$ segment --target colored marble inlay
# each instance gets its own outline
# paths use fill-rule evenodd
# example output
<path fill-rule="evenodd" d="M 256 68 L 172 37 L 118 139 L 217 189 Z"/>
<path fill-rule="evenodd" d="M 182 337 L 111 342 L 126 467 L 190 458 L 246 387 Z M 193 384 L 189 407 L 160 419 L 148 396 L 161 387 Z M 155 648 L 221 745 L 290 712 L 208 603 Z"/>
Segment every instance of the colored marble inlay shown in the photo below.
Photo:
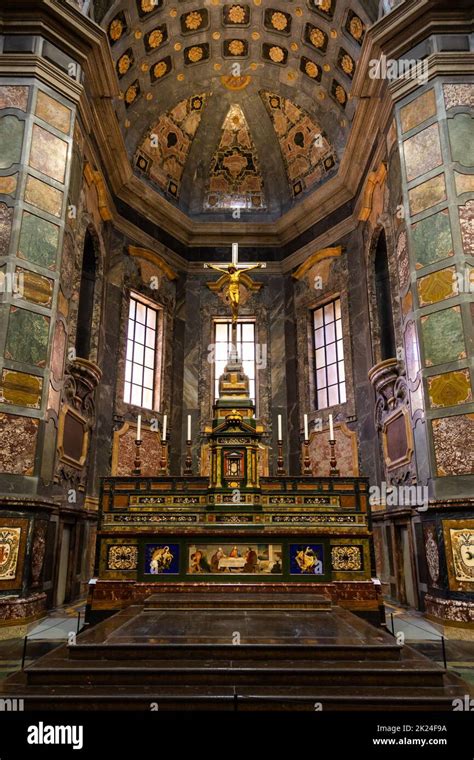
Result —
<path fill-rule="evenodd" d="M 402 108 L 400 112 L 402 131 L 404 133 L 412 129 L 422 123 L 436 114 L 436 98 L 434 89 L 430 89 Z"/>
<path fill-rule="evenodd" d="M 459 215 L 464 254 L 474 256 L 474 199 L 466 202 L 464 205 L 459 207 Z"/>
<path fill-rule="evenodd" d="M 43 383 L 43 379 L 37 376 L 11 370 L 4 367 L 0 380 L 0 403 L 36 409 L 40 409 Z"/>
<path fill-rule="evenodd" d="M 308 113 L 291 101 L 273 93 L 262 91 L 260 94 L 270 116 L 279 142 L 286 170 L 291 193 L 295 197 L 315 186 L 331 175 L 337 161 L 336 152 L 319 124 Z"/>
<path fill-rule="evenodd" d="M 33 475 L 39 420 L 21 416 L 6 414 L 0 414 L 0 436 L 2 443 L 0 450 L 0 471 L 12 474 L 27 475 Z"/>
<path fill-rule="evenodd" d="M 404 335 L 406 369 L 408 378 L 412 383 L 416 380 L 420 367 L 420 362 L 418 341 L 416 327 L 414 321 L 409 321 L 406 327 Z"/>
<path fill-rule="evenodd" d="M 0 194 L 15 196 L 17 187 L 18 173 L 12 174 L 14 175 L 0 177 Z"/>
<path fill-rule="evenodd" d="M 422 335 L 425 359 L 425 366 L 431 366 L 454 361 L 466 357 L 462 319 L 459 305 L 450 309 L 446 309 L 421 318 Z"/>
<path fill-rule="evenodd" d="M 443 90 L 446 110 L 456 107 L 463 106 L 474 108 L 474 84 L 464 83 L 460 84 L 443 84 Z"/>
<path fill-rule="evenodd" d="M 15 108 L 26 112 L 28 99 L 28 92 L 29 88 L 27 86 L 7 85 L 2 85 L 0 88 L 0 109 Z"/>
<path fill-rule="evenodd" d="M 72 114 L 71 110 L 59 102 L 42 91 L 38 91 L 35 114 L 41 119 L 65 134 L 69 133 L 71 125 L 71 118 Z"/>
<path fill-rule="evenodd" d="M 13 215 L 13 208 L 8 207 L 5 203 L 0 203 L 0 256 L 4 256 L 8 255 L 11 234 L 11 230 Z"/>
<path fill-rule="evenodd" d="M 404 142 L 404 152 L 407 180 L 410 181 L 423 174 L 428 172 L 442 164 L 442 158 L 438 124 L 433 124 L 415 135 Z"/>
<path fill-rule="evenodd" d="M 431 407 L 444 407 L 453 406 L 472 401 L 472 392 L 471 387 L 470 374 L 468 369 L 450 372 L 428 378 L 428 391 Z"/>
<path fill-rule="evenodd" d="M 20 163 L 24 129 L 24 122 L 20 120 L 15 116 L 8 115 L 0 118 L 0 169 L 6 169 L 16 163 Z"/>
<path fill-rule="evenodd" d="M 474 119 L 466 113 L 461 113 L 447 120 L 450 142 L 451 146 L 452 160 L 469 167 L 474 166 Z"/>
<path fill-rule="evenodd" d="M 25 211 L 23 214 L 18 249 L 18 256 L 45 268 L 53 269 L 55 265 L 56 259 L 59 236 L 59 227 L 35 215 Z"/>
<path fill-rule="evenodd" d="M 41 367 L 46 366 L 50 320 L 46 317 L 24 309 L 12 306 L 10 310 L 5 349 L 5 358 Z"/>
<path fill-rule="evenodd" d="M 462 174 L 458 172 L 454 172 L 456 191 L 457 195 L 469 192 L 474 192 L 474 174 Z"/>
<path fill-rule="evenodd" d="M 453 255 L 453 246 L 449 216 L 449 212 L 446 210 L 422 220 L 412 225 L 412 248 L 416 261 L 416 268 L 421 268 Z"/>
<path fill-rule="evenodd" d="M 444 173 L 437 176 L 417 186 L 409 191 L 409 201 L 411 214 L 414 215 L 443 201 L 446 200 L 446 187 Z"/>
<path fill-rule="evenodd" d="M 53 280 L 33 272 L 17 267 L 16 272 L 21 284 L 21 296 L 26 300 L 45 307 L 50 307 L 52 303 L 53 293 Z"/>
<path fill-rule="evenodd" d="M 456 267 L 452 267 L 437 271 L 431 274 L 421 278 L 417 282 L 417 286 L 420 306 L 424 306 L 441 301 L 454 296 L 458 294 L 458 290 L 456 276 Z"/>
<path fill-rule="evenodd" d="M 64 182 L 67 153 L 67 143 L 41 127 L 35 124 L 33 128 L 29 165 L 59 182 Z"/>
<path fill-rule="evenodd" d="M 410 268 L 407 247 L 407 236 L 405 231 L 402 231 L 397 242 L 397 257 L 399 281 L 401 290 L 404 291 L 408 286 L 410 279 Z"/>
<path fill-rule="evenodd" d="M 25 191 L 25 201 L 56 217 L 60 217 L 62 208 L 63 196 L 62 192 L 31 176 L 28 176 Z"/>
<path fill-rule="evenodd" d="M 432 430 L 438 476 L 467 475 L 474 473 L 474 447 L 466 445 L 469 441 L 474 441 L 474 414 L 466 414 L 432 420 Z"/>

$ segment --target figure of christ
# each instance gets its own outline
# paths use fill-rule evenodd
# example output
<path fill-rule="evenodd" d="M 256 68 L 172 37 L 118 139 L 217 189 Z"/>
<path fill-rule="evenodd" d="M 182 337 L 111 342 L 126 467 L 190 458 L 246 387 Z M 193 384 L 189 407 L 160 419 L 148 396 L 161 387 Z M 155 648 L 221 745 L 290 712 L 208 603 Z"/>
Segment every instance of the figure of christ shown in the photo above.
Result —
<path fill-rule="evenodd" d="M 232 324 L 235 325 L 238 319 L 240 296 L 239 286 L 240 282 L 240 277 L 243 272 L 247 273 L 252 270 L 260 268 L 265 268 L 265 264 L 259 263 L 255 265 L 239 269 L 237 267 L 234 263 L 228 265 L 227 270 L 212 264 L 204 264 L 204 268 L 211 268 L 225 275 L 228 282 L 226 293 L 229 299 L 232 313 Z"/>

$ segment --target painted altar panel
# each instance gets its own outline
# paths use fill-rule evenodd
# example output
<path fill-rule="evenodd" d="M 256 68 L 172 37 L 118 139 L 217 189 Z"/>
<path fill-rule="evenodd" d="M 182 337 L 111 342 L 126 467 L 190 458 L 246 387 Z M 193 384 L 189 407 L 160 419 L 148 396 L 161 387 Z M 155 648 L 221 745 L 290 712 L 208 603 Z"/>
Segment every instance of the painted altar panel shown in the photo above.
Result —
<path fill-rule="evenodd" d="M 189 544 L 187 548 L 188 565 L 187 574 L 215 574 L 231 576 L 246 574 L 268 575 L 273 574 L 282 575 L 282 558 L 283 552 L 281 544 L 250 543 L 224 543 L 220 544 L 212 543 L 197 543 Z"/>

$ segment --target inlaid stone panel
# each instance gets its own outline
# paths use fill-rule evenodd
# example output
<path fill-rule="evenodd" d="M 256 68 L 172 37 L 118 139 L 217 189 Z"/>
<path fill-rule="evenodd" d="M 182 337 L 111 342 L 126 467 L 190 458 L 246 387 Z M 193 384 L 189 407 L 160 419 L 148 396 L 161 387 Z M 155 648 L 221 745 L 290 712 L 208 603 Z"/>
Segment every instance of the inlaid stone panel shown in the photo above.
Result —
<path fill-rule="evenodd" d="M 20 162 L 24 130 L 24 121 L 19 120 L 16 116 L 8 115 L 0 118 L 0 169 L 7 169 L 14 164 Z"/>
<path fill-rule="evenodd" d="M 17 184 L 18 178 L 18 173 L 7 176 L 0 176 L 0 194 L 4 194 L 9 195 L 13 197 L 16 195 Z"/>
<path fill-rule="evenodd" d="M 35 114 L 40 118 L 63 133 L 69 133 L 71 124 L 71 110 L 59 102 L 42 91 L 38 91 Z"/>
<path fill-rule="evenodd" d="M 420 306 L 430 305 L 457 295 L 458 291 L 456 276 L 456 267 L 452 267 L 443 269 L 421 278 L 417 282 L 418 295 Z"/>
<path fill-rule="evenodd" d="M 462 83 L 458 84 L 444 84 L 443 87 L 445 106 L 447 110 L 455 107 L 464 106 L 474 108 L 474 84 L 466 83 Z"/>
<path fill-rule="evenodd" d="M 63 193 L 42 181 L 28 175 L 25 191 L 25 201 L 30 204 L 57 217 L 61 216 L 62 205 L 63 201 Z"/>
<path fill-rule="evenodd" d="M 464 368 L 463 370 L 446 373 L 428 378 L 428 390 L 431 406 L 435 408 L 440 407 L 454 406 L 460 404 L 472 401 L 472 391 L 469 370 Z"/>
<path fill-rule="evenodd" d="M 456 192 L 457 195 L 461 195 L 468 192 L 474 192 L 474 174 L 466 174 L 458 172 L 454 172 Z"/>
<path fill-rule="evenodd" d="M 461 113 L 447 120 L 451 148 L 452 160 L 460 163 L 465 166 L 474 166 L 474 120 L 469 114 Z"/>
<path fill-rule="evenodd" d="M 15 108 L 24 111 L 26 111 L 28 99 L 28 92 L 29 88 L 27 86 L 7 85 L 2 85 L 0 88 L 0 109 Z"/>
<path fill-rule="evenodd" d="M 9 207 L 4 203 L 0 203 L 0 256 L 4 256 L 8 255 L 11 234 L 11 230 L 13 215 L 13 208 Z"/>
<path fill-rule="evenodd" d="M 446 187 L 444 174 L 440 174 L 410 190 L 408 194 L 411 214 L 415 215 L 445 200 L 446 200 Z"/>
<path fill-rule="evenodd" d="M 29 165 L 46 175 L 62 183 L 64 182 L 68 146 L 65 141 L 58 138 L 50 132 L 35 124 L 33 127 Z"/>
<path fill-rule="evenodd" d="M 404 133 L 414 128 L 436 114 L 436 97 L 434 89 L 430 89 L 418 97 L 410 103 L 401 109 L 400 114 L 402 129 Z"/>
<path fill-rule="evenodd" d="M 438 124 L 433 124 L 404 142 L 404 152 L 407 180 L 410 181 L 424 174 L 441 165 L 443 161 L 441 151 Z"/>
<path fill-rule="evenodd" d="M 26 300 L 49 308 L 52 304 L 53 294 L 53 281 L 50 279 L 34 272 L 17 267 L 16 272 L 21 289 L 22 297 Z"/>
<path fill-rule="evenodd" d="M 37 376 L 4 368 L 0 378 L 0 403 L 8 404 L 18 406 L 23 406 L 27 408 L 40 409 L 43 383 L 43 379 Z"/>
<path fill-rule="evenodd" d="M 59 236 L 59 227 L 56 225 L 35 215 L 25 211 L 23 214 L 18 249 L 18 256 L 45 268 L 51 269 L 55 266 Z"/>
<path fill-rule="evenodd" d="M 459 215 L 464 253 L 467 255 L 474 256 L 474 199 L 466 202 L 464 205 L 459 207 Z"/>
<path fill-rule="evenodd" d="M 474 447 L 465 445 L 470 441 L 474 441 L 474 413 L 464 415 L 457 415 L 433 420 L 432 425 L 433 438 L 438 476 L 461 475 L 468 475 L 474 473 Z"/>
<path fill-rule="evenodd" d="M 460 307 L 456 306 L 449 309 L 439 311 L 421 318 L 422 337 L 426 367 L 454 361 L 466 357 L 466 353 L 461 312 Z"/>
<path fill-rule="evenodd" d="M 0 472 L 23 475 L 32 475 L 34 471 L 34 464 L 36 449 L 39 420 L 21 416 L 0 413 L 0 438 L 2 442 L 0 449 Z"/>
<path fill-rule="evenodd" d="M 416 261 L 416 268 L 421 268 L 453 255 L 453 246 L 449 215 L 448 209 L 420 221 L 413 225 L 411 229 L 412 237 L 412 248 Z"/>
<path fill-rule="evenodd" d="M 41 367 L 45 367 L 47 358 L 49 327 L 49 318 L 24 309 L 12 306 L 10 310 L 5 349 L 5 358 Z"/>

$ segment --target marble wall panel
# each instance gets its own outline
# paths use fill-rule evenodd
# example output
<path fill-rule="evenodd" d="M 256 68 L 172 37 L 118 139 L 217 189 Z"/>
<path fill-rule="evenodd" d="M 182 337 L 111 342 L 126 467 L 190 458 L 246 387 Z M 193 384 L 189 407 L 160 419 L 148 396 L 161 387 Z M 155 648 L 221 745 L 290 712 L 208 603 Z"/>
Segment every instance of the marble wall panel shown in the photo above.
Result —
<path fill-rule="evenodd" d="M 4 368 L 0 378 L 0 403 L 22 406 L 28 408 L 39 409 L 41 404 L 43 381 L 41 377 Z"/>
<path fill-rule="evenodd" d="M 458 290 L 456 278 L 456 267 L 452 267 L 440 270 L 420 278 L 417 282 L 417 287 L 420 306 L 426 306 L 452 297 L 458 294 Z"/>
<path fill-rule="evenodd" d="M 334 431 L 336 443 L 336 449 L 337 465 L 341 476 L 358 476 L 359 472 L 358 465 L 358 455 L 357 436 L 355 432 L 349 430 L 346 425 L 335 425 Z M 312 472 L 313 476 L 329 476 L 329 467 L 330 451 L 328 430 L 324 430 L 320 432 L 311 432 L 310 437 L 309 452 Z"/>
<path fill-rule="evenodd" d="M 44 92 L 38 90 L 35 113 L 38 117 L 65 134 L 69 133 L 71 124 L 71 110 Z"/>
<path fill-rule="evenodd" d="M 21 283 L 21 291 L 22 297 L 26 300 L 39 305 L 51 308 L 53 296 L 53 280 L 38 274 L 34 272 L 17 267 L 15 271 L 18 276 Z"/>
<path fill-rule="evenodd" d="M 474 120 L 469 114 L 461 113 L 452 118 L 447 120 L 451 150 L 452 160 L 468 167 L 474 166 Z"/>
<path fill-rule="evenodd" d="M 415 135 L 404 142 L 404 151 L 407 180 L 410 181 L 424 174 L 441 165 L 443 160 L 442 157 L 438 124 L 433 124 Z"/>
<path fill-rule="evenodd" d="M 0 438 L 2 442 L 0 449 L 0 471 L 12 474 L 29 475 L 34 474 L 34 464 L 36 449 L 39 420 L 20 416 L 0 413 Z"/>
<path fill-rule="evenodd" d="M 25 189 L 25 201 L 38 208 L 49 213 L 54 216 L 60 217 L 63 203 L 63 192 L 62 192 L 31 176 L 28 176 Z"/>
<path fill-rule="evenodd" d="M 16 194 L 17 184 L 18 180 L 18 172 L 12 175 L 0 177 L 0 194 L 11 195 L 13 198 Z"/>
<path fill-rule="evenodd" d="M 434 89 L 430 89 L 402 108 L 400 112 L 402 131 L 406 132 L 412 129 L 422 123 L 436 114 L 436 97 Z"/>
<path fill-rule="evenodd" d="M 419 348 L 416 327 L 414 322 L 410 320 L 407 324 L 404 335 L 405 353 L 405 358 L 407 377 L 411 382 L 415 382 L 420 368 Z"/>
<path fill-rule="evenodd" d="M 59 182 L 64 183 L 68 144 L 67 143 L 36 124 L 33 125 L 29 165 L 34 168 Z"/>
<path fill-rule="evenodd" d="M 448 110 L 455 107 L 464 106 L 474 108 L 474 84 L 464 83 L 459 84 L 443 84 L 443 91 L 446 109 Z"/>
<path fill-rule="evenodd" d="M 474 199 L 466 202 L 463 206 L 459 206 L 459 215 L 464 253 L 469 256 L 474 256 Z"/>
<path fill-rule="evenodd" d="M 411 214 L 415 215 L 437 204 L 446 199 L 446 187 L 444 174 L 440 174 L 408 191 L 410 210 Z"/>
<path fill-rule="evenodd" d="M 436 419 L 432 421 L 432 430 L 438 476 L 467 475 L 474 473 L 474 447 L 465 445 L 469 441 L 474 441 L 474 414 L 466 414 Z"/>
<path fill-rule="evenodd" d="M 462 319 L 460 307 L 456 306 L 450 309 L 439 311 L 421 318 L 422 336 L 426 367 L 453 361 L 466 357 Z"/>
<path fill-rule="evenodd" d="M 56 225 L 31 213 L 24 211 L 22 219 L 18 249 L 18 256 L 45 268 L 52 269 L 55 267 L 59 236 L 59 227 Z"/>
<path fill-rule="evenodd" d="M 402 231 L 398 238 L 396 253 L 398 269 L 398 274 L 401 292 L 405 291 L 409 284 L 410 280 L 410 267 L 408 255 L 407 240 L 407 236 L 406 231 Z"/>
<path fill-rule="evenodd" d="M 416 268 L 421 268 L 453 255 L 453 244 L 448 210 L 445 210 L 420 221 L 413 225 L 411 229 L 412 237 L 412 250 L 416 260 Z"/>
<path fill-rule="evenodd" d="M 428 387 L 428 393 L 431 406 L 435 408 L 442 407 L 453 406 L 472 401 L 472 391 L 471 387 L 470 374 L 468 368 L 463 370 L 455 371 L 429 377 L 427 381 Z"/>
<path fill-rule="evenodd" d="M 19 120 L 16 116 L 8 115 L 0 118 L 0 169 L 7 169 L 13 164 L 20 162 L 24 131 L 24 121 Z"/>
<path fill-rule="evenodd" d="M 9 85 L 2 85 L 0 88 L 0 109 L 11 108 L 16 108 L 23 111 L 26 111 L 28 99 L 28 93 L 29 89 L 27 86 Z"/>
<path fill-rule="evenodd" d="M 61 379 L 63 374 L 65 349 L 67 336 L 65 327 L 62 321 L 58 320 L 56 324 L 50 363 L 53 376 L 57 381 Z"/>
<path fill-rule="evenodd" d="M 454 173 L 456 192 L 457 195 L 461 195 L 468 192 L 474 192 L 474 174 L 466 174 L 455 172 Z"/>
<path fill-rule="evenodd" d="M 135 442 L 136 434 L 136 428 L 127 426 L 126 430 L 119 431 L 114 437 L 114 451 L 113 474 L 119 476 L 129 476 L 133 473 L 136 450 Z M 142 428 L 142 444 L 140 448 L 141 468 L 142 475 L 147 476 L 155 476 L 159 473 L 161 451 L 160 436 L 158 432 Z"/>
<path fill-rule="evenodd" d="M 11 230 L 13 215 L 13 208 L 9 207 L 4 203 L 0 203 L 0 256 L 4 256 L 8 255 L 11 234 Z"/>
<path fill-rule="evenodd" d="M 49 328 L 49 318 L 24 309 L 12 306 L 10 310 L 5 349 L 5 358 L 45 368 L 47 359 Z"/>

